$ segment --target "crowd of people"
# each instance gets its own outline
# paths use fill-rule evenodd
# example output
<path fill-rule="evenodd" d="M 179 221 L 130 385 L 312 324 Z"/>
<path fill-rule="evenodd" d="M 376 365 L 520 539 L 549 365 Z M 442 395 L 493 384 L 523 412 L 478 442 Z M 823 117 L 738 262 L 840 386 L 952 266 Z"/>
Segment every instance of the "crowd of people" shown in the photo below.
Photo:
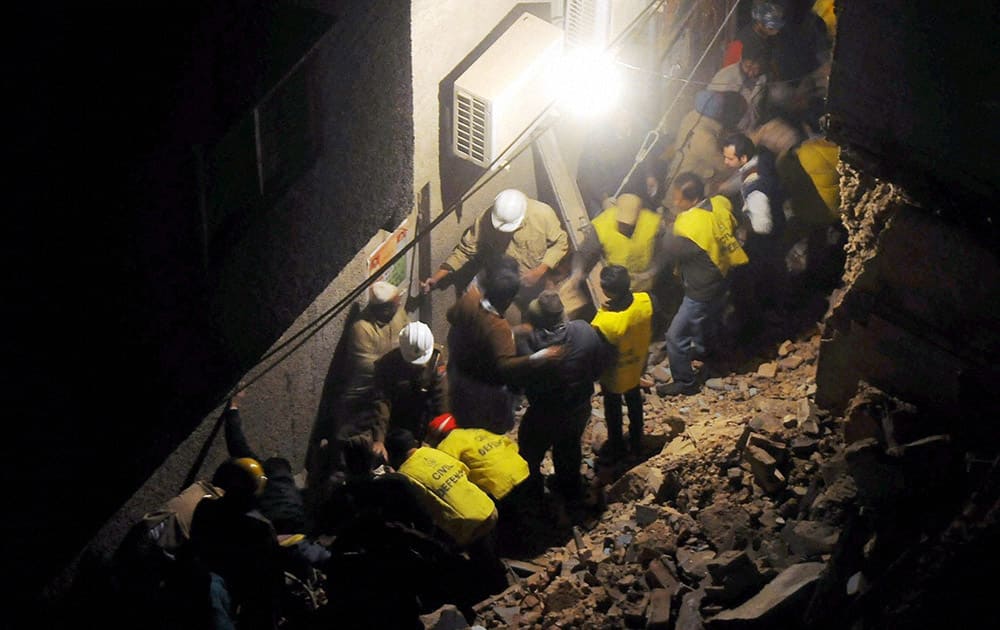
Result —
<path fill-rule="evenodd" d="M 208 480 L 199 481 L 140 523 L 120 554 L 124 567 L 157 557 L 162 579 L 153 584 L 121 574 L 118 587 L 147 603 L 184 602 L 171 608 L 187 627 L 227 628 L 326 627 L 410 627 L 419 614 L 451 602 L 467 612 L 476 601 L 507 586 L 508 570 L 497 552 L 497 524 L 553 497 L 584 510 L 597 507 L 581 473 L 583 434 L 591 419 L 594 384 L 599 382 L 608 436 L 595 455 L 611 464 L 640 456 L 643 436 L 643 392 L 651 342 L 663 332 L 672 381 L 658 385 L 658 395 L 685 397 L 700 391 L 706 359 L 771 317 L 780 317 L 799 255 L 814 264 L 837 220 L 836 147 L 823 137 L 819 117 L 828 44 L 826 25 L 815 11 L 796 15 L 777 2 L 754 2 L 751 21 L 728 46 L 724 64 L 682 120 L 669 150 L 652 156 L 620 194 L 612 189 L 628 170 L 632 156 L 615 164 L 581 161 L 580 182 L 592 220 L 586 239 L 572 255 L 562 222 L 550 206 L 515 189 L 503 190 L 473 223 L 438 270 L 420 284 L 424 295 L 444 286 L 454 273 L 471 265 L 476 275 L 447 313 L 447 344 L 439 344 L 427 323 L 408 320 L 399 288 L 382 280 L 371 285 L 366 306 L 345 331 L 346 379 L 310 439 L 305 492 L 296 485 L 290 462 L 281 458 L 262 459 L 245 440 L 239 414 L 240 396 L 230 401 L 223 415 L 229 457 Z M 569 320 L 557 284 L 579 285 L 597 262 L 604 301 L 591 317 Z M 542 463 L 550 449 L 554 474 L 547 481 Z M 627 154 L 620 145 L 603 157 Z M 629 134 L 616 126 L 615 136 L 623 141 Z"/>

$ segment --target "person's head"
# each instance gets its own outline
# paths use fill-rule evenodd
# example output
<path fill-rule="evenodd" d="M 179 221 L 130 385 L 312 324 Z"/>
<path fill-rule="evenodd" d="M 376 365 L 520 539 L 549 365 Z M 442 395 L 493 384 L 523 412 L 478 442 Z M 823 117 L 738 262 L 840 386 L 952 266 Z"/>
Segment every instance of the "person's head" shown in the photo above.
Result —
<path fill-rule="evenodd" d="M 398 309 L 402 294 L 399 288 L 392 284 L 384 281 L 377 281 L 371 285 L 369 297 L 369 309 L 376 321 L 383 324 L 389 322 L 395 314 Z"/>
<path fill-rule="evenodd" d="M 621 223 L 631 226 L 635 225 L 643 205 L 643 200 L 639 195 L 632 192 L 627 192 L 619 195 L 615 204 L 617 208 L 616 215 L 616 220 Z"/>
<path fill-rule="evenodd" d="M 520 277 L 518 272 L 507 265 L 500 264 L 488 270 L 482 279 L 481 286 L 483 295 L 498 312 L 503 313 L 511 304 L 520 289 Z"/>
<path fill-rule="evenodd" d="M 743 43 L 743 47 L 741 52 L 740 67 L 743 74 L 750 79 L 756 79 L 761 75 L 768 60 L 768 52 L 763 42 L 755 39 L 751 39 Z"/>
<path fill-rule="evenodd" d="M 375 457 L 372 446 L 371 440 L 362 435 L 357 435 L 344 440 L 343 445 L 343 455 L 346 472 L 349 476 L 356 477 L 367 477 L 375 465 Z"/>
<path fill-rule="evenodd" d="M 785 23 L 784 16 L 784 11 L 781 5 L 777 3 L 764 1 L 755 3 L 751 13 L 753 21 L 754 29 L 760 34 L 767 37 L 773 37 L 782 29 Z"/>
<path fill-rule="evenodd" d="M 438 416 L 428 423 L 426 437 L 426 441 L 430 444 L 435 446 L 443 440 L 449 432 L 458 427 L 456 418 L 450 413 L 445 413 Z"/>
<path fill-rule="evenodd" d="M 722 143 L 723 160 L 726 166 L 730 168 L 740 168 L 756 155 L 756 148 L 753 142 L 744 134 L 735 134 L 726 138 Z"/>
<path fill-rule="evenodd" d="M 408 458 L 413 450 L 421 446 L 412 433 L 408 430 L 396 427 L 390 430 L 387 434 L 384 441 L 384 445 L 389 456 L 389 463 L 393 468 L 398 469 Z"/>
<path fill-rule="evenodd" d="M 424 322 L 410 322 L 399 332 L 399 349 L 404 360 L 411 364 L 421 366 L 426 365 L 434 351 L 434 338 L 431 330 Z"/>
<path fill-rule="evenodd" d="M 682 212 L 688 210 L 704 198 L 705 194 L 705 186 L 703 180 L 692 172 L 685 172 L 680 174 L 674 179 L 672 191 L 672 205 L 675 212 Z"/>
<path fill-rule="evenodd" d="M 550 330 L 555 328 L 564 322 L 564 306 L 557 290 L 545 290 L 530 303 L 528 309 L 528 321 L 535 327 Z"/>
<path fill-rule="evenodd" d="M 491 213 L 491 219 L 493 227 L 502 232 L 513 232 L 521 226 L 526 212 L 527 204 L 527 196 L 522 192 L 515 189 L 505 189 L 496 196 Z"/>
<path fill-rule="evenodd" d="M 604 267 L 601 272 L 600 276 L 601 290 L 612 300 L 620 298 L 630 293 L 630 289 L 631 283 L 628 271 L 624 266 L 612 264 Z"/>
<path fill-rule="evenodd" d="M 262 493 L 267 483 L 267 478 L 260 463 L 256 459 L 248 458 L 231 458 L 222 463 L 216 470 L 212 478 L 212 484 L 220 488 L 224 491 L 227 502 L 238 503 L 244 509 L 250 509 L 256 497 Z"/>

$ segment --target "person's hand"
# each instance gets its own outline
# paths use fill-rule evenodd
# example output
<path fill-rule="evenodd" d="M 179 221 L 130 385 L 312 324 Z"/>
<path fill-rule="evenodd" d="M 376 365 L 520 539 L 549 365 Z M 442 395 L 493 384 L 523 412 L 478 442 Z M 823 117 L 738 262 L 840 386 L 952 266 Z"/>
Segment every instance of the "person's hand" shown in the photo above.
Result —
<path fill-rule="evenodd" d="M 388 453 L 385 447 L 384 442 L 380 441 L 375 441 L 372 446 L 372 452 L 377 456 L 382 458 L 382 461 L 388 463 L 389 459 Z"/>
<path fill-rule="evenodd" d="M 565 349 L 564 345 L 560 344 L 558 345 L 554 345 L 537 351 L 530 356 L 530 361 L 533 363 L 545 363 L 562 359 L 565 354 Z"/>
<path fill-rule="evenodd" d="M 245 390 L 239 390 L 234 396 L 229 399 L 228 404 L 228 409 L 233 410 L 238 410 L 241 399 L 245 396 Z"/>
<path fill-rule="evenodd" d="M 421 282 L 421 289 L 423 294 L 427 294 L 433 290 L 434 286 L 448 275 L 447 271 L 443 269 L 440 269 L 432 275 Z"/>
<path fill-rule="evenodd" d="M 533 287 L 543 278 L 548 269 L 547 265 L 542 264 L 535 268 L 521 274 L 521 282 L 524 287 Z"/>
<path fill-rule="evenodd" d="M 735 236 L 741 245 L 745 245 L 748 235 L 748 231 L 745 225 L 741 225 L 736 228 Z"/>

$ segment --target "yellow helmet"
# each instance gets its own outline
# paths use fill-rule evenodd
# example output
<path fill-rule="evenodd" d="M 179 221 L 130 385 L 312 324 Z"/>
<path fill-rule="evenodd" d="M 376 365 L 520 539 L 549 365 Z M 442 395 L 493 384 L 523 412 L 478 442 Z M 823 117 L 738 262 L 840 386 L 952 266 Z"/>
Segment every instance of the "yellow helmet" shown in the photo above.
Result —
<path fill-rule="evenodd" d="M 263 491 L 267 483 L 267 478 L 261 464 L 255 459 L 247 457 L 233 459 L 233 463 L 248 474 L 254 483 L 254 495 L 259 496 Z"/>

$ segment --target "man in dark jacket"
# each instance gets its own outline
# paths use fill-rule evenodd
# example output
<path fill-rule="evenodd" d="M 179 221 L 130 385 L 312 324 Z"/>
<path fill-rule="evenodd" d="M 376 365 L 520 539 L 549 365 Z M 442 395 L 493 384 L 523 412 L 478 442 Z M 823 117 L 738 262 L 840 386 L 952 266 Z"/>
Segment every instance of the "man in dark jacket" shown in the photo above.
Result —
<path fill-rule="evenodd" d="M 473 286 L 448 310 L 447 318 L 451 326 L 448 337 L 449 361 L 447 369 L 451 396 L 451 412 L 470 427 L 483 428 L 499 434 L 508 432 L 513 427 L 513 398 L 508 386 L 522 386 L 531 379 L 536 368 L 550 358 L 558 357 L 559 347 L 552 346 L 530 356 L 518 357 L 511 326 L 502 314 L 517 296 L 521 281 L 508 256 L 502 257 L 497 266 L 487 269 L 481 284 L 482 291 Z"/>
<path fill-rule="evenodd" d="M 557 488 L 567 499 L 579 498 L 582 489 L 580 476 L 581 454 L 581 438 L 591 415 L 591 399 L 594 389 L 593 383 L 614 360 L 614 347 L 602 338 L 588 322 L 581 320 L 565 321 L 563 305 L 556 290 L 543 291 L 529 306 L 527 315 L 533 330 L 518 342 L 521 354 L 530 354 L 558 344 L 565 348 L 561 361 L 537 372 L 525 389 L 529 405 L 519 427 L 518 440 L 521 454 L 528 463 L 530 474 L 528 485 L 537 491 L 541 489 L 542 478 L 539 468 L 546 451 L 551 447 Z"/>
<path fill-rule="evenodd" d="M 448 411 L 446 366 L 447 361 L 444 347 L 434 343 L 434 337 L 429 327 L 423 322 L 411 322 L 405 326 L 399 335 L 399 347 L 382 356 L 375 364 L 374 389 L 374 402 L 382 434 L 386 432 L 389 425 L 411 431 L 418 440 L 422 440 L 428 423 L 434 418 Z"/>

